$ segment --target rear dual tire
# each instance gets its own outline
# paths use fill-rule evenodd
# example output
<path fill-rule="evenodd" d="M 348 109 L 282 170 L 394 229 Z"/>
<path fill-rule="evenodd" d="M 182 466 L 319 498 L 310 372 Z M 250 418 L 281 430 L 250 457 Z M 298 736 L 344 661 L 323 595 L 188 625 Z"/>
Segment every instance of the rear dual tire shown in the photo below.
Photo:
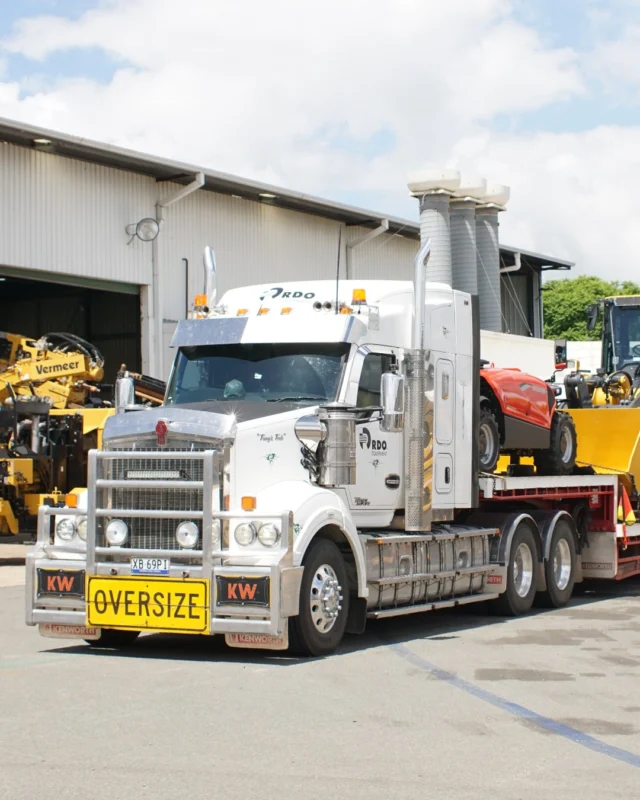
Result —
<path fill-rule="evenodd" d="M 547 590 L 538 594 L 535 605 L 548 608 L 559 608 L 565 606 L 570 599 L 574 590 L 577 556 L 574 536 L 569 522 L 565 520 L 559 520 L 554 529 L 550 544 L 548 557 L 544 565 Z"/>
<path fill-rule="evenodd" d="M 538 559 L 538 537 L 528 522 L 521 522 L 517 527 L 513 535 L 510 548 L 506 579 L 506 590 L 494 601 L 492 610 L 499 615 L 508 616 L 519 616 L 530 610 L 533 604 L 536 593 L 536 574 Z"/>
<path fill-rule="evenodd" d="M 511 542 L 506 580 L 506 590 L 493 603 L 493 610 L 498 614 L 506 616 L 519 616 L 529 611 L 535 602 L 537 606 L 549 608 L 561 608 L 567 604 L 573 593 L 575 581 L 577 560 L 575 539 L 570 521 L 560 519 L 556 524 L 551 537 L 548 556 L 544 562 L 546 589 L 542 592 L 537 593 L 537 574 L 539 566 L 539 535 L 529 522 L 523 521 L 517 526 Z"/>

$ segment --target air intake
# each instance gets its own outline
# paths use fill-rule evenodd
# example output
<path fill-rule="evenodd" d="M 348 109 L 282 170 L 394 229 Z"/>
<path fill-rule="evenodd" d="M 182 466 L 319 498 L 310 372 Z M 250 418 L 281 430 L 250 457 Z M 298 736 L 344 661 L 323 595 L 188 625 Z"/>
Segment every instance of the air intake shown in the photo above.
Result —
<path fill-rule="evenodd" d="M 499 236 L 498 213 L 503 210 L 509 198 L 509 188 L 505 186 L 491 186 L 483 198 L 483 204 L 476 209 L 477 284 L 478 288 L 480 325 L 481 330 L 502 332 L 502 324 Z"/>
<path fill-rule="evenodd" d="M 420 200 L 420 238 L 422 243 L 429 239 L 431 243 L 431 252 L 428 263 L 426 277 L 428 282 L 443 283 L 452 286 L 452 262 L 449 205 L 449 198 L 460 187 L 460 174 L 454 170 L 434 170 L 430 169 L 415 174 L 409 181 L 408 185 L 412 194 Z"/>
<path fill-rule="evenodd" d="M 460 186 L 450 200 L 451 249 L 452 265 L 452 287 L 457 290 L 463 291 L 473 295 L 478 294 L 478 275 L 476 251 L 476 225 L 475 212 L 477 206 L 487 190 L 486 181 L 482 178 L 468 177 L 461 180 Z"/>

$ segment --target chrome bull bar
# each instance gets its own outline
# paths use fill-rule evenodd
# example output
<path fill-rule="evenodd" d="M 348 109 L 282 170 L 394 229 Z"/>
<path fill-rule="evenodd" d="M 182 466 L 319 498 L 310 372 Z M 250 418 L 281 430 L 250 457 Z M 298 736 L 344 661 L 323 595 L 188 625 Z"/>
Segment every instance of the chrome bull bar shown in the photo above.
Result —
<path fill-rule="evenodd" d="M 130 557 L 168 558 L 189 563 L 171 563 L 171 577 L 208 579 L 210 583 L 210 634 L 247 633 L 281 637 L 288 617 L 297 615 L 299 608 L 299 591 L 302 569 L 293 565 L 293 512 L 265 513 L 214 510 L 212 493 L 217 484 L 214 478 L 217 453 L 213 451 L 180 452 L 178 458 L 203 461 L 203 481 L 126 481 L 97 478 L 98 461 L 102 459 L 144 458 L 144 451 L 90 451 L 87 510 L 43 506 L 39 509 L 37 543 L 27 557 L 26 624 L 46 623 L 85 625 L 85 600 L 71 602 L 56 600 L 54 605 L 35 597 L 36 569 L 43 566 L 85 569 L 87 575 L 130 575 Z M 126 518 L 198 519 L 202 521 L 202 549 L 157 549 L 98 546 L 96 542 L 97 519 L 116 516 Z M 96 507 L 99 488 L 119 488 L 123 482 L 131 490 L 141 483 L 143 488 L 191 489 L 203 488 L 202 511 L 104 508 Z M 258 520 L 277 520 L 280 525 L 280 541 L 273 553 L 262 550 L 238 554 L 223 547 L 222 534 L 219 547 L 213 547 L 214 520 L 219 520 L 221 533 L 224 521 Z M 270 580 L 269 608 L 225 604 L 217 595 L 217 578 L 236 577 L 240 574 L 247 579 L 269 576 Z M 87 547 L 77 544 L 53 545 L 51 531 L 51 519 L 60 516 L 87 516 Z M 153 451 L 153 460 L 176 459 L 176 451 L 163 452 Z"/>

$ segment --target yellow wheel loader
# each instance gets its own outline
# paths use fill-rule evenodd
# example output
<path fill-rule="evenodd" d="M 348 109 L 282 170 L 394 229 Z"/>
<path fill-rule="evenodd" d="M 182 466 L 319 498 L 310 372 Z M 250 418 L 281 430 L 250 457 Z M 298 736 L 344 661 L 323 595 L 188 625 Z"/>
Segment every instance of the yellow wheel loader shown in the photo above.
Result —
<path fill-rule="evenodd" d="M 579 444 L 576 463 L 585 470 L 600 473 L 620 473 L 628 494 L 637 504 L 640 499 L 637 491 L 640 484 L 640 296 L 620 296 L 605 298 L 587 309 L 587 329 L 593 331 L 602 313 L 602 357 L 601 366 L 596 375 L 586 375 L 576 372 L 565 376 L 566 406 L 575 424 Z"/>

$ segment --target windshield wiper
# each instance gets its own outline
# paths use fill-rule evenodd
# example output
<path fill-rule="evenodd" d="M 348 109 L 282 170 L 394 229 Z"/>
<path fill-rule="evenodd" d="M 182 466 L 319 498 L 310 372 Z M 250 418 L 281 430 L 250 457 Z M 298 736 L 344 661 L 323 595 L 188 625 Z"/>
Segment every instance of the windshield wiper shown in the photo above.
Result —
<path fill-rule="evenodd" d="M 315 395 L 300 395 L 296 396 L 288 396 L 273 398 L 268 398 L 266 402 L 292 402 L 312 400 L 316 400 L 327 401 L 327 398 L 325 396 Z"/>

